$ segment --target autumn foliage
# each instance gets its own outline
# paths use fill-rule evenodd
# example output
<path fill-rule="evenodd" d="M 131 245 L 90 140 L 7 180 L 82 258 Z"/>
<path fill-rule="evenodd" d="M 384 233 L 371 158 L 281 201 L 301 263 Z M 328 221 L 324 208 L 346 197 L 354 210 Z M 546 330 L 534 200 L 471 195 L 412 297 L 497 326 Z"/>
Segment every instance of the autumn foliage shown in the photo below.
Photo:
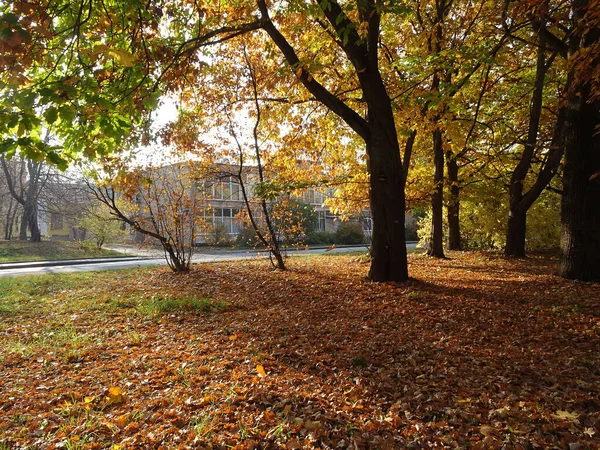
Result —
<path fill-rule="evenodd" d="M 265 261 L 195 266 L 190 274 L 180 275 L 161 269 L 3 280 L 0 332 L 0 444 L 5 448 L 321 448 L 380 449 L 419 448 L 591 449 L 599 447 L 599 286 L 555 277 L 555 259 L 533 255 L 528 262 L 505 260 L 496 254 L 450 253 L 452 259 L 435 261 L 414 254 L 409 257 L 410 268 L 419 280 L 404 284 L 374 284 L 367 281 L 368 264 L 356 256 L 297 258 L 289 261 L 289 272 L 273 271 Z"/>

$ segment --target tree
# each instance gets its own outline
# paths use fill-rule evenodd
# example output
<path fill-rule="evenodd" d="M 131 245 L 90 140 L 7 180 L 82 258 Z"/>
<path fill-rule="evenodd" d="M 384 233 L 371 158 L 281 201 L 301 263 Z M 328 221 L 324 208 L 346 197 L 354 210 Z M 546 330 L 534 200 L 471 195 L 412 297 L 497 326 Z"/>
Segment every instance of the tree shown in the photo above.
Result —
<path fill-rule="evenodd" d="M 89 184 L 93 196 L 110 210 L 110 214 L 145 236 L 156 239 L 163 248 L 168 265 L 175 272 L 189 272 L 192 254 L 200 223 L 199 210 L 200 195 L 189 167 L 183 163 L 155 168 L 121 170 L 111 179 L 104 179 L 99 186 Z"/>
<path fill-rule="evenodd" d="M 123 228 L 123 222 L 110 213 L 113 211 L 106 204 L 96 202 L 89 207 L 84 215 L 78 223 L 78 227 L 84 229 L 86 239 L 92 239 L 99 250 L 103 245 L 125 235 L 125 231 Z"/>
<path fill-rule="evenodd" d="M 527 123 L 526 137 L 522 141 L 523 150 L 510 178 L 509 191 L 509 214 L 506 235 L 505 255 L 512 257 L 525 257 L 525 252 L 528 211 L 548 185 L 559 168 L 563 154 L 562 137 L 566 110 L 562 107 L 556 107 L 557 95 L 553 92 L 548 96 L 548 84 L 550 84 L 550 71 L 559 52 L 555 50 L 550 52 L 546 34 L 543 30 L 548 30 L 549 17 L 549 2 L 539 2 L 538 8 L 524 13 L 533 27 L 535 41 L 528 45 L 535 50 L 535 66 L 530 105 Z M 543 137 L 544 119 L 549 125 L 554 121 L 554 134 L 546 150 Z M 527 178 L 536 160 L 541 160 L 537 176 L 533 182 L 528 182 Z M 544 109 L 552 111 L 554 106 L 556 118 L 550 120 L 543 115 Z M 517 9 L 517 13 L 523 13 L 522 9 Z M 526 54 L 527 50 L 523 49 L 522 54 Z"/>
<path fill-rule="evenodd" d="M 20 159 L 21 166 L 16 178 L 9 169 L 8 164 L 4 155 L 0 155 L 0 160 L 5 178 L 6 184 L 11 195 L 23 208 L 23 217 L 21 225 L 20 240 L 27 240 L 26 229 L 30 229 L 30 238 L 31 242 L 41 242 L 41 233 L 38 222 L 39 199 L 48 179 L 50 167 L 42 162 Z"/>

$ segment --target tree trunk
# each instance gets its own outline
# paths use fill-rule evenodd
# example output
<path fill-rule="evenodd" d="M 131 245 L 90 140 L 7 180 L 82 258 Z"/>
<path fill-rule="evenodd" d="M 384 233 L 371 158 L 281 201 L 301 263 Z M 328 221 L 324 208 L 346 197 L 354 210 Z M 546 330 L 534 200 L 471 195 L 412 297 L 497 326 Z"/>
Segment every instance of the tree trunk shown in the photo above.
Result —
<path fill-rule="evenodd" d="M 449 192 L 450 196 L 449 196 L 447 209 L 448 229 L 448 250 L 462 250 L 461 236 L 459 215 L 460 209 L 460 189 L 458 177 L 458 164 L 455 157 L 451 152 L 447 152 L 446 159 L 446 163 L 448 171 L 448 181 L 450 185 Z"/>
<path fill-rule="evenodd" d="M 543 103 L 543 92 L 545 76 L 548 69 L 546 65 L 544 38 L 540 33 L 538 39 L 539 46 L 537 52 L 536 75 L 530 108 L 528 134 L 521 157 L 511 176 L 509 191 L 509 216 L 507 228 L 505 256 L 523 258 L 525 254 L 526 215 L 530 205 L 523 205 L 523 198 L 524 184 L 535 153 Z"/>
<path fill-rule="evenodd" d="M 595 129 L 600 123 L 600 102 L 589 103 L 577 96 L 574 100 L 579 104 L 577 109 L 570 109 L 567 120 L 562 211 L 562 226 L 561 247 L 562 253 L 560 275 L 566 278 L 587 281 L 600 281 L 600 137 Z"/>
<path fill-rule="evenodd" d="M 379 75 L 371 84 L 379 89 L 365 91 L 369 108 L 368 117 L 369 137 L 366 141 L 366 148 L 368 156 L 368 168 L 370 176 L 370 202 L 373 225 L 371 245 L 372 264 L 369 273 L 369 278 L 373 281 L 404 281 L 408 279 L 407 252 L 405 238 L 405 209 L 404 174 L 394 120 L 389 98 Z"/>
<path fill-rule="evenodd" d="M 405 200 L 403 186 L 403 180 L 397 142 L 395 146 L 381 138 L 384 133 L 373 129 L 373 139 L 367 142 L 366 148 L 369 156 L 370 176 L 370 201 L 373 224 L 371 247 L 372 264 L 369 273 L 369 278 L 373 281 L 404 281 L 408 279 L 407 254 L 404 234 L 405 218 Z"/>
<path fill-rule="evenodd" d="M 30 232 L 30 238 L 31 242 L 41 242 L 41 232 L 39 226 L 37 215 L 37 201 L 34 201 L 27 209 L 28 221 L 28 225 Z"/>
<path fill-rule="evenodd" d="M 575 82 L 570 88 L 565 127 L 564 141 L 565 155 L 561 217 L 562 226 L 560 275 L 566 278 L 587 281 L 600 281 L 600 135 L 597 130 L 600 123 L 600 99 L 592 100 L 592 88 L 588 73 L 577 73 L 577 65 L 572 64 L 571 74 Z M 570 59 L 584 48 L 590 48 L 600 40 L 600 30 L 599 26 L 585 29 L 583 25 L 588 8 L 596 7 L 588 0 L 574 0 L 573 16 L 579 28 L 572 38 L 569 53 Z M 589 66 L 578 69 L 584 71 L 600 64 L 600 58 L 595 53 L 582 62 Z"/>
<path fill-rule="evenodd" d="M 14 230 L 14 226 L 18 210 L 18 204 L 15 203 L 11 197 L 9 200 L 9 207 L 6 216 L 6 220 L 4 230 L 4 236 L 5 240 L 11 240 Z"/>
<path fill-rule="evenodd" d="M 442 137 L 442 130 L 436 129 L 433 134 L 434 170 L 434 190 L 432 198 L 432 228 L 431 245 L 427 254 L 434 257 L 444 258 L 443 239 L 443 199 L 444 177 L 444 157 Z"/>
<path fill-rule="evenodd" d="M 524 258 L 525 256 L 526 224 L 527 214 L 527 210 L 523 211 L 520 209 L 510 210 L 508 221 L 505 252 L 505 257 Z"/>
<path fill-rule="evenodd" d="M 28 240 L 27 239 L 27 235 L 28 221 L 27 214 L 24 210 L 21 216 L 20 228 L 19 235 L 19 240 L 24 241 Z"/>
<path fill-rule="evenodd" d="M 600 124 L 600 101 L 588 103 L 589 89 L 581 90 L 581 96 L 573 95 L 567 117 L 565 136 L 565 156 L 561 218 L 562 226 L 561 247 L 562 253 L 560 273 L 564 278 L 588 281 L 600 281 L 600 136 L 595 128 Z"/>

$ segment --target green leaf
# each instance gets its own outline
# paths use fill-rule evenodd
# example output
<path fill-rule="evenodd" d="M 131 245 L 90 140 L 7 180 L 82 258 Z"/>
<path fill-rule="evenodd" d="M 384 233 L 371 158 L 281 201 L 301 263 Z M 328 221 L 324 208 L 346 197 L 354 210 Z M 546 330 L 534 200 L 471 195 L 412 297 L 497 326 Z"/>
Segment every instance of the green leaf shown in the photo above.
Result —
<path fill-rule="evenodd" d="M 11 24 L 13 25 L 18 23 L 18 18 L 15 14 L 11 13 L 4 13 L 2 17 L 2 21 L 7 22 L 5 23 Z"/>
<path fill-rule="evenodd" d="M 58 111 L 62 121 L 69 122 L 75 121 L 74 120 L 76 116 L 76 111 L 72 106 L 66 105 L 65 106 L 61 106 Z"/>
<path fill-rule="evenodd" d="M 52 124 L 55 123 L 58 118 L 58 110 L 54 107 L 50 107 L 45 111 L 44 116 L 48 124 Z"/>

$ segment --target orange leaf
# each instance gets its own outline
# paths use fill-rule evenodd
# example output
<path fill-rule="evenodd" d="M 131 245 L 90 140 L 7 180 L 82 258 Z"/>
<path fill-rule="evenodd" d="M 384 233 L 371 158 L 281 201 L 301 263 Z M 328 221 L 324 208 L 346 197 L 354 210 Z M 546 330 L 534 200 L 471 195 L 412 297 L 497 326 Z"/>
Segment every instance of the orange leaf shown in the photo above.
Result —
<path fill-rule="evenodd" d="M 263 366 L 259 364 L 256 367 L 256 369 L 260 377 L 266 377 L 267 375 Z"/>

